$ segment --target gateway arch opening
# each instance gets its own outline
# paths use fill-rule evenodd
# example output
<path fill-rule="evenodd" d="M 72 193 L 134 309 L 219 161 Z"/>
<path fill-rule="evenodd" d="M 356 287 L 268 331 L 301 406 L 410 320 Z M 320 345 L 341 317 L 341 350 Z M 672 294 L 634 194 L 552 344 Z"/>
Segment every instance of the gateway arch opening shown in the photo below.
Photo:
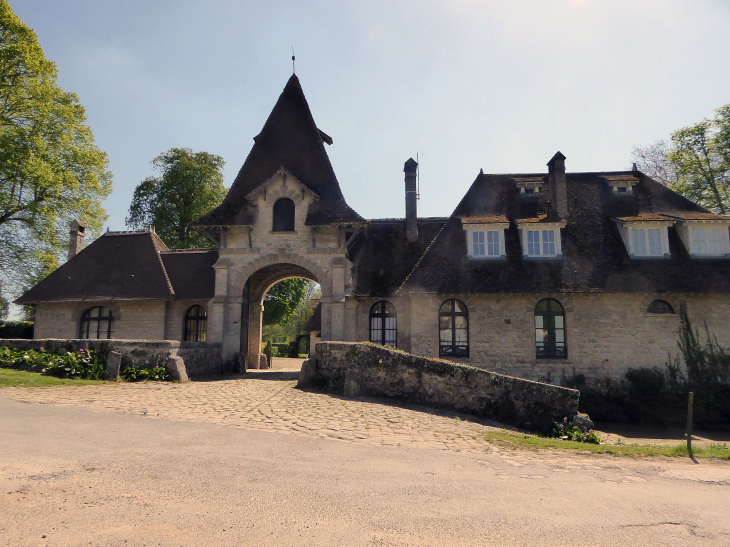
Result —
<path fill-rule="evenodd" d="M 293 370 L 296 366 L 301 367 L 301 363 L 305 357 L 298 357 L 308 352 L 308 338 L 303 330 L 321 296 L 319 281 L 314 274 L 305 268 L 294 264 L 274 264 L 263 268 L 253 273 L 245 283 L 242 298 L 241 337 L 241 354 L 246 356 L 246 365 L 248 369 L 269 368 L 275 363 L 275 368 L 285 367 Z M 270 347 L 264 351 L 268 342 Z M 264 354 L 272 353 L 268 357 Z"/>

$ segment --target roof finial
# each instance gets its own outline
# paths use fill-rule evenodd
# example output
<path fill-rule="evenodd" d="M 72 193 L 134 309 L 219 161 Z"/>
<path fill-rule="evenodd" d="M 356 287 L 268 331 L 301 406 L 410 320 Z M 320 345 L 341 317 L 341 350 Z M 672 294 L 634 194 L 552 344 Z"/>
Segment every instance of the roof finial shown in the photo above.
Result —
<path fill-rule="evenodd" d="M 292 56 L 293 74 L 297 73 L 295 71 L 295 58 L 294 49 L 292 45 Z"/>

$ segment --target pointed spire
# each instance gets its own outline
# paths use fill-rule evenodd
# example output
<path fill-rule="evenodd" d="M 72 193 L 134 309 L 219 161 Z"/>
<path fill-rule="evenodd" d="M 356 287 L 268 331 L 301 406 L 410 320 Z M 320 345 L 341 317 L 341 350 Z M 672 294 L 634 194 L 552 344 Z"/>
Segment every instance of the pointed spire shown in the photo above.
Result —
<path fill-rule="evenodd" d="M 362 218 L 347 205 L 323 144 L 331 142 L 331 138 L 317 128 L 297 76 L 292 74 L 263 127 L 255 139 L 253 147 L 232 185 L 226 198 L 220 206 L 194 223 L 197 226 L 251 225 L 255 211 L 253 205 L 246 200 L 247 195 L 283 167 L 319 196 L 319 200 L 310 206 L 306 222 L 310 224 L 327 224 L 337 222 L 363 222 Z"/>

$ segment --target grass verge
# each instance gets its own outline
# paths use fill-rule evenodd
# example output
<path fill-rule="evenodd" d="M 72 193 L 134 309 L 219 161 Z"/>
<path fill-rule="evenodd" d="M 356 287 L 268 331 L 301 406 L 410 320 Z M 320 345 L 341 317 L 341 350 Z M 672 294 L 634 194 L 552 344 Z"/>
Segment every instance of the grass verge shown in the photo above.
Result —
<path fill-rule="evenodd" d="M 541 437 L 527 434 L 504 432 L 490 432 L 483 435 L 485 441 L 507 448 L 520 448 L 533 450 L 548 449 L 555 449 L 570 450 L 600 454 L 608 454 L 639 457 L 654 456 L 681 456 L 688 457 L 687 449 L 685 443 L 674 447 L 627 444 L 602 444 L 598 445 L 568 441 L 552 438 Z M 722 448 L 693 448 L 694 457 L 713 458 L 730 460 L 730 450 Z"/>
<path fill-rule="evenodd" d="M 0 368 L 0 386 L 23 387 L 37 387 L 61 385 L 79 385 L 102 384 L 107 382 L 97 380 L 63 379 L 50 376 L 45 376 L 39 373 Z"/>

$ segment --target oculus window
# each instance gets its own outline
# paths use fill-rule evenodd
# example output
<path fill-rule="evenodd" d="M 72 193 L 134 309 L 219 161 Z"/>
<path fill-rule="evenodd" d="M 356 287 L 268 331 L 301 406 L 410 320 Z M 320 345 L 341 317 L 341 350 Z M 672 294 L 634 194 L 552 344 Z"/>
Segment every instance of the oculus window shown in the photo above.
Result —
<path fill-rule="evenodd" d="M 82 315 L 79 327 L 79 339 L 111 339 L 113 318 L 111 310 L 105 307 L 98 306 L 86 310 Z"/>
<path fill-rule="evenodd" d="M 202 342 L 206 342 L 207 326 L 207 314 L 205 308 L 200 305 L 195 305 L 188 309 L 185 316 L 184 331 L 184 341 Z"/>
<path fill-rule="evenodd" d="M 273 209 L 273 222 L 272 231 L 277 232 L 289 232 L 294 231 L 295 223 L 295 204 L 290 198 L 281 198 L 275 202 Z"/>
<path fill-rule="evenodd" d="M 535 328 L 536 358 L 558 359 L 567 358 L 567 352 L 565 332 L 565 315 L 562 305 L 557 301 L 553 299 L 543 299 L 536 305 L 534 314 Z"/>
<path fill-rule="evenodd" d="M 396 309 L 390 302 L 384 301 L 380 301 L 373 305 L 370 311 L 370 342 L 382 345 L 397 347 L 397 326 Z"/>
<path fill-rule="evenodd" d="M 469 357 L 469 336 L 468 309 L 464 303 L 455 299 L 449 299 L 442 304 L 439 311 L 439 355 L 447 357 Z"/>

